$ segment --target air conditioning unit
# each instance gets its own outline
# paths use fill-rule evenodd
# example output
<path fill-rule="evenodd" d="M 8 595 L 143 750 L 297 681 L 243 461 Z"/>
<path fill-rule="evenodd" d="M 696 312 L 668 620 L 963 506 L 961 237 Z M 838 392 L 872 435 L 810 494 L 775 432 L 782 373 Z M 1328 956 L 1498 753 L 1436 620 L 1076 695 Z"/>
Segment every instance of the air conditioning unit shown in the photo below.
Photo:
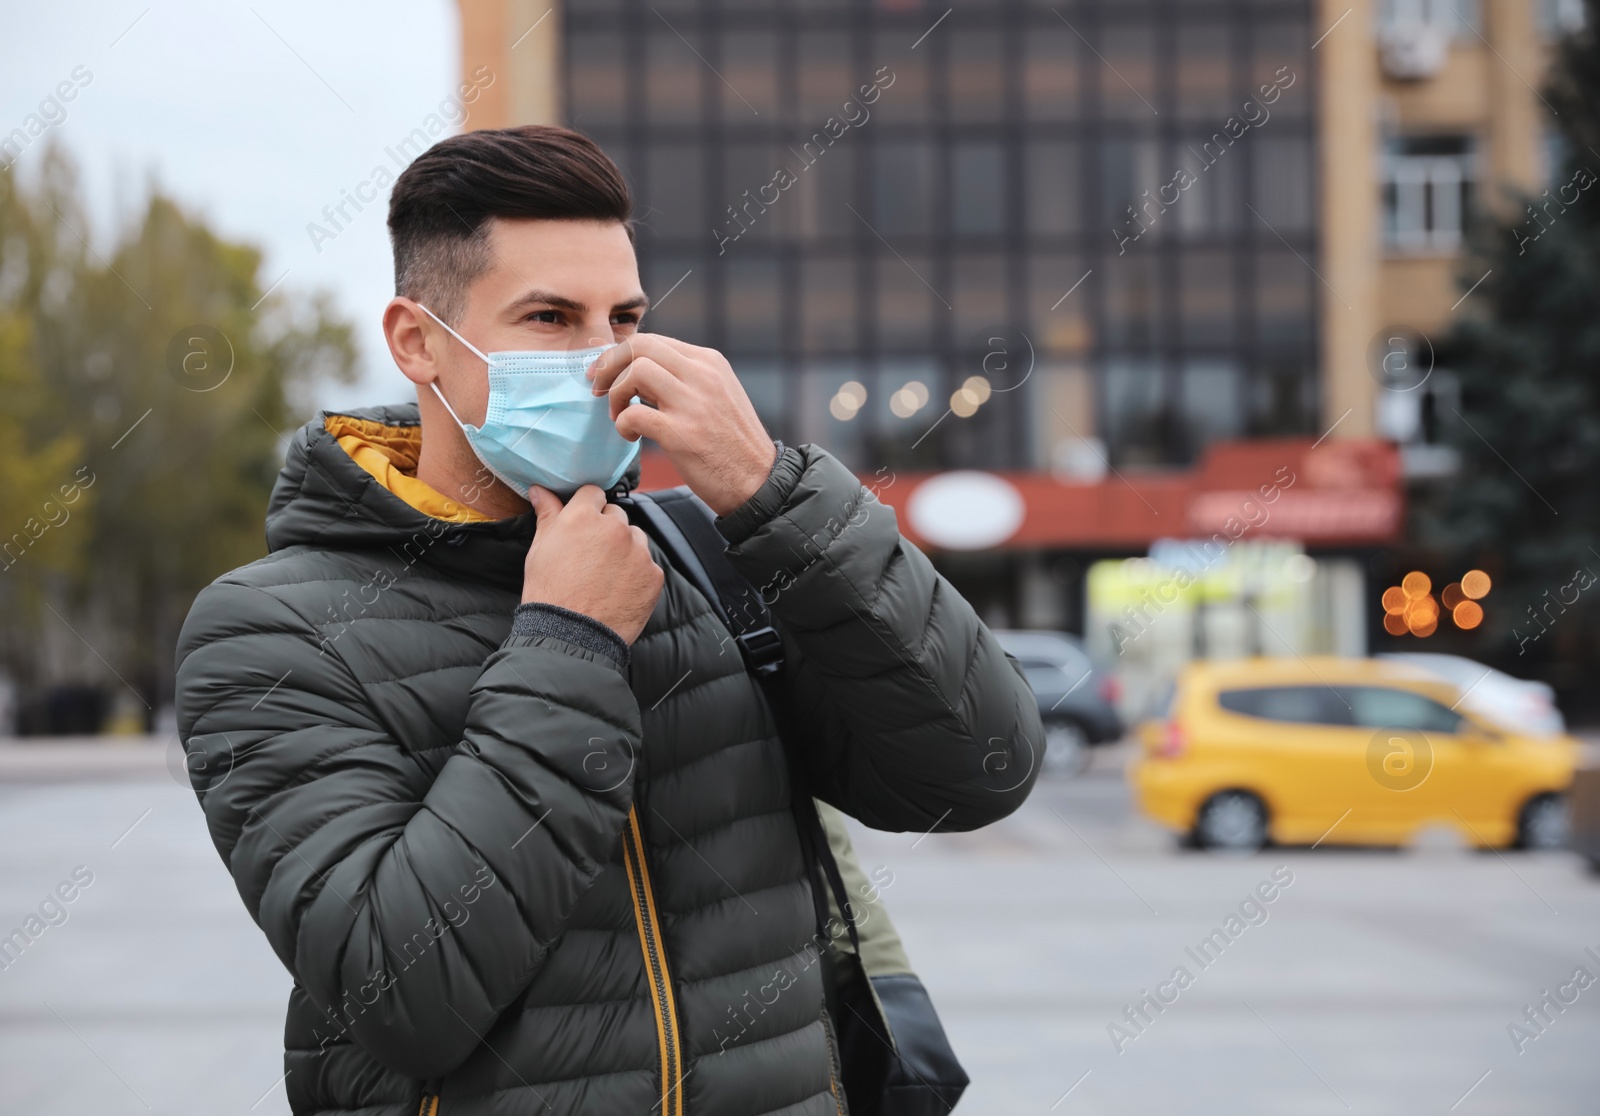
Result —
<path fill-rule="evenodd" d="M 1394 80 L 1414 81 L 1432 78 L 1442 69 L 1448 53 L 1450 40 L 1449 32 L 1439 24 L 1417 20 L 1405 20 L 1388 25 L 1379 34 L 1379 44 L 1382 67 L 1386 76 Z"/>

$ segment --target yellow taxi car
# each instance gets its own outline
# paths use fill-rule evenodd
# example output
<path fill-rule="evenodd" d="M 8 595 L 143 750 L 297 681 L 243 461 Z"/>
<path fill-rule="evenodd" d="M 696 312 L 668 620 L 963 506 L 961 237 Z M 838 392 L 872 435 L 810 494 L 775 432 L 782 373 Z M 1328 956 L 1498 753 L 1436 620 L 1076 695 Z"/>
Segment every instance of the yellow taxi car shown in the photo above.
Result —
<path fill-rule="evenodd" d="M 1564 845 L 1566 832 L 1564 793 L 1572 781 L 1579 746 L 1571 737 L 1524 737 L 1501 730 L 1457 709 L 1462 695 L 1451 683 L 1413 667 L 1367 659 L 1307 658 L 1189 664 L 1178 678 L 1163 719 L 1140 725 L 1141 754 L 1129 773 L 1138 803 L 1145 814 L 1205 847 L 1251 849 L 1267 843 L 1403 845 L 1425 826 L 1450 825 L 1472 846 L 1546 848 Z"/>

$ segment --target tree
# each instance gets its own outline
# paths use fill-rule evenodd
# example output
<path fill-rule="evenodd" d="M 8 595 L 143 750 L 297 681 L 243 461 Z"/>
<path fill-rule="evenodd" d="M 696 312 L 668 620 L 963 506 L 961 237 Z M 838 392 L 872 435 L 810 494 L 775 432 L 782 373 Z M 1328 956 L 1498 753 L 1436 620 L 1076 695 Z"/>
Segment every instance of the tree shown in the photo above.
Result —
<path fill-rule="evenodd" d="M 1554 111 L 1548 121 L 1562 137 L 1548 191 L 1518 200 L 1518 215 L 1482 224 L 1474 233 L 1463 287 L 1488 272 L 1440 348 L 1440 363 L 1457 372 L 1462 388 L 1460 413 L 1450 435 L 1462 457 L 1462 473 L 1444 496 L 1420 510 L 1421 539 L 1490 570 L 1498 582 L 1486 625 L 1503 655 L 1526 671 L 1536 664 L 1593 662 L 1597 646 L 1594 621 L 1600 605 L 1600 32 L 1600 0 L 1587 0 L 1585 28 L 1559 42 L 1544 97 Z"/>
<path fill-rule="evenodd" d="M 85 496 L 57 529 L 51 554 L 34 548 L 0 576 L 0 603 L 6 611 L 0 665 L 33 694 L 60 682 L 90 681 L 111 687 L 144 716 L 170 698 L 175 637 L 195 593 L 217 575 L 265 554 L 262 520 L 287 436 L 311 409 L 312 390 L 325 379 L 351 379 L 355 356 L 350 327 L 336 318 L 325 296 L 276 292 L 263 299 L 258 249 L 224 240 L 156 188 L 104 257 L 87 246 L 92 240 L 72 165 L 58 150 L 51 150 L 31 188 L 22 187 L 9 170 L 0 175 L 0 376 L 32 384 L 24 452 L 45 489 L 77 480 Z M 2 531 L 24 514 L 0 502 Z"/>

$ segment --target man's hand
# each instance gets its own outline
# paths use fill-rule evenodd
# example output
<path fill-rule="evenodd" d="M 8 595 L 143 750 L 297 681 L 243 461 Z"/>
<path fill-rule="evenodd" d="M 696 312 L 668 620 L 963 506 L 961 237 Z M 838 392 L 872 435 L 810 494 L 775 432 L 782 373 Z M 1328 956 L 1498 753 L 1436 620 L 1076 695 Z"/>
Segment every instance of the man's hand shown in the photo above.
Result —
<path fill-rule="evenodd" d="M 537 516 L 536 532 L 526 559 L 522 602 L 555 605 L 587 616 L 609 627 L 631 646 L 642 631 L 663 588 L 664 573 L 651 556 L 644 531 L 629 524 L 623 508 L 607 502 L 598 486 L 586 485 L 578 489 L 565 506 L 553 492 L 534 485 L 528 496 Z"/>
<path fill-rule="evenodd" d="M 692 491 L 721 516 L 742 506 L 766 481 L 776 457 L 775 447 L 727 360 L 719 352 L 655 334 L 638 334 L 602 354 L 589 371 L 596 394 L 609 393 L 610 412 L 619 433 L 630 441 L 649 436 L 661 446 Z M 631 402 L 636 395 L 645 405 Z"/>

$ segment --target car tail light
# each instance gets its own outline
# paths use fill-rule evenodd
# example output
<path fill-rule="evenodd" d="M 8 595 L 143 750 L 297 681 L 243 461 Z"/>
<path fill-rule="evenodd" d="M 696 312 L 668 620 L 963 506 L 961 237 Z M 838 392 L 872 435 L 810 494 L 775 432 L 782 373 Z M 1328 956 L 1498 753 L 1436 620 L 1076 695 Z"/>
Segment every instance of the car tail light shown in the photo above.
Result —
<path fill-rule="evenodd" d="M 1186 741 L 1184 732 L 1179 722 L 1174 720 L 1166 722 L 1156 749 L 1156 755 L 1161 758 L 1170 759 L 1175 759 L 1180 757 L 1186 749 Z"/>
<path fill-rule="evenodd" d="M 1098 688 L 1101 699 L 1111 705 L 1115 705 L 1121 697 L 1121 686 L 1120 681 L 1115 675 L 1103 674 L 1098 677 Z"/>

